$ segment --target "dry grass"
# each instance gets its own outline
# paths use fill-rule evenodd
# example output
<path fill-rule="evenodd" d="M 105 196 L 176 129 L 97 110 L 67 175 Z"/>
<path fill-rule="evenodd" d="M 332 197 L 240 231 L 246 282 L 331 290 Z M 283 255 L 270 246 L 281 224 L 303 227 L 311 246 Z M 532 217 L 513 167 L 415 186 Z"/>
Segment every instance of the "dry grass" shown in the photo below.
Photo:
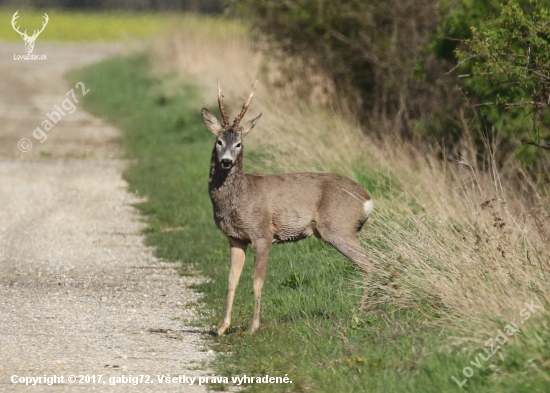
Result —
<path fill-rule="evenodd" d="M 237 98 L 247 95 L 256 79 L 260 79 L 249 117 L 263 111 L 261 127 L 251 134 L 249 141 L 252 145 L 272 145 L 273 156 L 264 163 L 274 171 L 298 171 L 319 170 L 336 171 L 351 176 L 358 163 L 363 167 L 389 177 L 395 185 L 389 191 L 390 197 L 375 199 L 375 213 L 363 232 L 365 246 L 376 265 L 378 273 L 366 279 L 364 285 L 374 294 L 365 301 L 365 307 L 373 308 L 379 304 L 390 304 L 400 308 L 412 308 L 441 316 L 436 322 L 470 339 L 494 336 L 504 321 L 517 319 L 524 302 L 536 297 L 545 305 L 550 301 L 548 281 L 550 270 L 550 197 L 541 193 L 521 194 L 497 173 L 479 173 L 464 160 L 460 162 L 442 161 L 421 153 L 391 137 L 381 142 L 370 139 L 352 119 L 328 111 L 319 104 L 292 94 L 296 83 L 280 86 L 280 77 L 267 72 L 263 55 L 254 50 L 242 27 L 225 21 L 216 27 L 219 34 L 202 34 L 200 29 L 184 26 L 155 44 L 159 71 L 175 71 L 205 87 L 210 109 L 215 109 L 216 81 L 219 77 L 230 113 L 236 113 L 241 104 Z M 536 322 L 528 321 L 529 328 L 541 328 L 542 318 Z M 322 76 L 311 76 L 308 81 L 324 81 Z M 330 86 L 321 86 L 319 91 L 330 91 Z M 389 187 L 381 180 L 379 187 Z M 369 190 L 376 196 L 380 190 Z"/>
<path fill-rule="evenodd" d="M 498 319 L 507 321 L 517 318 L 524 302 L 537 296 L 543 303 L 549 301 L 548 275 L 550 271 L 549 261 L 550 216 L 548 212 L 549 199 L 539 195 L 533 195 L 534 203 L 527 201 L 500 181 L 498 173 L 488 174 L 477 173 L 465 163 L 444 165 L 431 157 L 411 158 L 401 149 L 393 151 L 386 164 L 400 180 L 402 192 L 390 202 L 379 207 L 374 235 L 370 235 L 366 247 L 385 273 L 385 280 L 369 281 L 368 285 L 377 288 L 377 293 L 384 293 L 376 302 L 392 302 L 401 307 L 420 306 L 428 301 L 431 309 L 446 317 L 444 323 L 462 327 L 467 331 L 474 326 L 476 333 L 486 337 L 500 328 Z"/>

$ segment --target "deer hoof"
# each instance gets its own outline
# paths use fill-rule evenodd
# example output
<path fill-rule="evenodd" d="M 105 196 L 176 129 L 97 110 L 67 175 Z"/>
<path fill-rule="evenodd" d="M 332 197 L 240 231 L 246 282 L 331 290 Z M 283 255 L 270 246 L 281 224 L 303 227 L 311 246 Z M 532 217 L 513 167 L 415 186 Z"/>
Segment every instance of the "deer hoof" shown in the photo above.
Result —
<path fill-rule="evenodd" d="M 220 336 L 224 335 L 227 330 L 229 327 L 229 325 L 224 324 L 223 323 L 217 331 L 217 335 Z"/>

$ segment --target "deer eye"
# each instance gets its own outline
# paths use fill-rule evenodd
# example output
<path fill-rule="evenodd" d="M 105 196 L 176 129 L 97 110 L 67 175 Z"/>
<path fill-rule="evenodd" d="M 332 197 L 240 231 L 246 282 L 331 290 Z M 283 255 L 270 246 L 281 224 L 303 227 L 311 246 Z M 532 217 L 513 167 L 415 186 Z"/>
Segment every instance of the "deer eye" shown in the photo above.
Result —
<path fill-rule="evenodd" d="M 219 139 L 217 142 L 217 145 L 222 146 L 222 143 Z"/>
<path fill-rule="evenodd" d="M 236 148 L 240 148 L 241 147 L 241 143 L 237 143 L 235 146 Z"/>

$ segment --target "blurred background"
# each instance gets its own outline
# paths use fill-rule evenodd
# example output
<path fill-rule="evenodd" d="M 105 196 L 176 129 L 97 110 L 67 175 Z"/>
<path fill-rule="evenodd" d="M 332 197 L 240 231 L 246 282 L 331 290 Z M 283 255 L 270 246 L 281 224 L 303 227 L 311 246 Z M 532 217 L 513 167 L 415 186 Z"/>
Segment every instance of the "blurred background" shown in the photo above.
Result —
<path fill-rule="evenodd" d="M 43 1 L 39 0 L 18 1 L 14 0 L 5 0 L 0 2 L 0 6 L 30 8 L 30 7 L 47 8 L 87 9 L 104 10 L 112 10 L 116 9 L 121 10 L 146 11 L 185 11 L 211 13 L 222 13 L 227 7 L 227 3 L 219 0 L 207 0 L 203 1 L 197 0 L 124 0 L 120 1 L 112 0 L 66 0 L 68 1 L 47 0 Z"/>
<path fill-rule="evenodd" d="M 489 148 L 493 148 L 493 158 L 501 167 L 511 161 L 518 162 L 540 181 L 548 182 L 548 147 L 550 143 L 548 100 L 547 57 L 542 54 L 548 28 L 542 21 L 548 0 L 484 1 L 479 2 L 438 0 L 408 1 L 313 1 L 301 0 L 278 4 L 243 0 L 174 1 L 44 0 L 11 1 L 3 0 L 0 5 L 5 10 L 3 16 L 6 20 L 15 7 L 41 11 L 20 14 L 20 21 L 40 25 L 41 12 L 52 8 L 64 16 L 63 23 L 52 23 L 39 39 L 56 41 L 103 40 L 149 36 L 179 24 L 170 20 L 180 14 L 208 14 L 219 20 L 233 20 L 252 32 L 251 42 L 263 57 L 259 71 L 267 75 L 272 87 L 291 87 L 293 92 L 317 104 L 343 111 L 363 124 L 365 133 L 384 135 L 392 133 L 422 149 L 436 149 L 440 155 L 460 154 L 469 164 L 487 169 L 491 164 L 484 159 Z M 4 22 L 0 28 L 0 39 L 17 40 L 9 24 Z M 103 15 L 104 21 L 90 19 L 84 24 L 82 20 L 93 13 Z M 482 50 L 491 46 L 503 50 L 498 56 Z M 125 22 L 108 17 L 106 11 L 115 11 Z M 521 61 L 529 66 L 521 69 Z"/>

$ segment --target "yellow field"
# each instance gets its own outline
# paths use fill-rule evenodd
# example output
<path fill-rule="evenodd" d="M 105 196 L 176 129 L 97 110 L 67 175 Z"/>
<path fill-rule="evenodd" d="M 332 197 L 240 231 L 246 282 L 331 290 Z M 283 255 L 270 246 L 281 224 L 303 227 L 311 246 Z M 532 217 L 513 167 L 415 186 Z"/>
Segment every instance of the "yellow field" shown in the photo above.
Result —
<path fill-rule="evenodd" d="M 203 17 L 186 14 L 143 13 L 131 12 L 70 12 L 59 10 L 49 10 L 19 9 L 19 17 L 16 22 L 21 32 L 27 30 L 28 35 L 42 27 L 44 12 L 48 14 L 49 20 L 48 25 L 40 35 L 40 41 L 80 42 L 85 41 L 113 41 L 132 38 L 145 38 L 159 34 L 184 25 L 193 29 L 199 29 L 201 34 L 214 37 L 223 35 L 228 31 L 245 33 L 245 28 L 238 23 L 217 18 L 209 17 Z M 14 41 L 22 39 L 11 26 L 12 18 L 17 9 L 0 9 L 0 40 L 10 40 Z"/>

